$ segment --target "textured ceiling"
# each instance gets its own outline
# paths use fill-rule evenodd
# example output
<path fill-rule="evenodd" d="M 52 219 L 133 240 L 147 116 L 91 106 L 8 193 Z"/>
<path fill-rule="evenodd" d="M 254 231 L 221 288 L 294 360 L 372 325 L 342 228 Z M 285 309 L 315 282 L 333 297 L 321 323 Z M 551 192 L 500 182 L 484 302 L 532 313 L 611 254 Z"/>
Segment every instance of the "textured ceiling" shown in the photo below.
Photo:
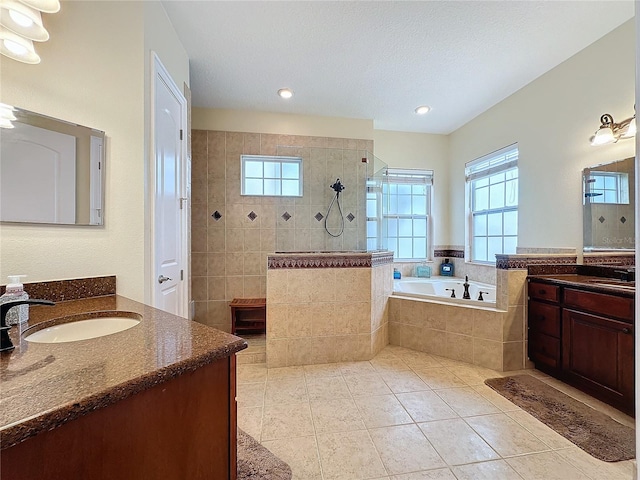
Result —
<path fill-rule="evenodd" d="M 366 119 L 373 119 L 375 129 L 436 133 L 450 133 L 634 16 L 634 1 L 610 1 L 335 1 L 259 2 L 237 1 L 163 1 L 164 6 L 189 56 L 193 105 L 198 107 L 240 109 Z M 291 100 L 285 101 L 275 94 L 283 86 L 296 92 Z M 433 111 L 423 116 L 414 115 L 415 106 L 430 105 Z"/>

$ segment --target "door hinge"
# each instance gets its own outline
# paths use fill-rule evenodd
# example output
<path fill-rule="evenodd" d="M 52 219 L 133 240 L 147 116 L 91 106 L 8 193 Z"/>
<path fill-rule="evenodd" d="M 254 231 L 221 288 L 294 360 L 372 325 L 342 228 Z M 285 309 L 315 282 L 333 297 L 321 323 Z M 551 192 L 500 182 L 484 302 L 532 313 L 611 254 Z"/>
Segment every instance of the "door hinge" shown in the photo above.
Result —
<path fill-rule="evenodd" d="M 180 140 L 183 140 L 183 131 L 184 130 L 180 129 Z"/>
<path fill-rule="evenodd" d="M 180 272 L 180 279 L 181 281 L 184 280 L 184 272 L 182 269 Z"/>
<path fill-rule="evenodd" d="M 188 197 L 180 197 L 180 209 L 182 209 L 184 208 L 184 204 L 188 199 Z"/>

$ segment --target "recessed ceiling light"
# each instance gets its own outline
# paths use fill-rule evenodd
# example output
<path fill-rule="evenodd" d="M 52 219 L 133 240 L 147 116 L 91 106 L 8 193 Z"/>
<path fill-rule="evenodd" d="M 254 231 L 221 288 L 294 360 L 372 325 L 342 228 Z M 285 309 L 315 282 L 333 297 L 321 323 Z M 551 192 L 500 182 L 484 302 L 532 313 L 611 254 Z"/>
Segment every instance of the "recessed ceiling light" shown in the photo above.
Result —
<path fill-rule="evenodd" d="M 415 109 L 415 113 L 419 115 L 423 115 L 429 112 L 432 109 L 428 106 L 424 105 L 422 106 L 420 106 Z"/>
<path fill-rule="evenodd" d="M 285 89 L 281 89 L 277 92 L 279 96 L 285 99 L 288 99 L 292 97 L 293 95 L 293 91 L 287 88 L 283 88 Z"/>

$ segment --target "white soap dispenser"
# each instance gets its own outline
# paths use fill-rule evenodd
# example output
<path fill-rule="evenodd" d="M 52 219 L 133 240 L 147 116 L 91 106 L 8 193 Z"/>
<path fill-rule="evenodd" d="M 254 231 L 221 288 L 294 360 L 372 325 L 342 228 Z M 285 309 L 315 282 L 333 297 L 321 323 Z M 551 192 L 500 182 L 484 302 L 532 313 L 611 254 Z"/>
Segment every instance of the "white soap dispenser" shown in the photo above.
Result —
<path fill-rule="evenodd" d="M 24 290 L 20 279 L 27 275 L 9 275 L 9 283 L 7 284 L 5 293 L 0 298 L 0 304 L 11 301 L 26 300 L 30 297 L 28 295 Z M 6 317 L 7 325 L 16 325 L 25 323 L 28 321 L 29 315 L 28 305 L 19 305 L 19 306 L 11 308 L 8 312 Z"/>

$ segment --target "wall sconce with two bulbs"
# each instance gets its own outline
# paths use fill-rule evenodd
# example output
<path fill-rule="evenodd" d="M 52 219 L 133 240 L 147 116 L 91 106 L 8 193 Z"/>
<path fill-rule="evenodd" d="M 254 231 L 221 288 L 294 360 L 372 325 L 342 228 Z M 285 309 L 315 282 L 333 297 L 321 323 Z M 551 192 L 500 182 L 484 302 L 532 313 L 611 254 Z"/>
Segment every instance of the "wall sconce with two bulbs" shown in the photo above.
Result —
<path fill-rule="evenodd" d="M 637 130 L 636 125 L 636 117 L 635 112 L 632 117 L 626 119 L 620 122 L 615 122 L 612 115 L 605 113 L 600 118 L 601 124 L 599 128 L 590 139 L 592 146 L 596 146 L 615 143 L 620 139 L 634 138 Z"/>

